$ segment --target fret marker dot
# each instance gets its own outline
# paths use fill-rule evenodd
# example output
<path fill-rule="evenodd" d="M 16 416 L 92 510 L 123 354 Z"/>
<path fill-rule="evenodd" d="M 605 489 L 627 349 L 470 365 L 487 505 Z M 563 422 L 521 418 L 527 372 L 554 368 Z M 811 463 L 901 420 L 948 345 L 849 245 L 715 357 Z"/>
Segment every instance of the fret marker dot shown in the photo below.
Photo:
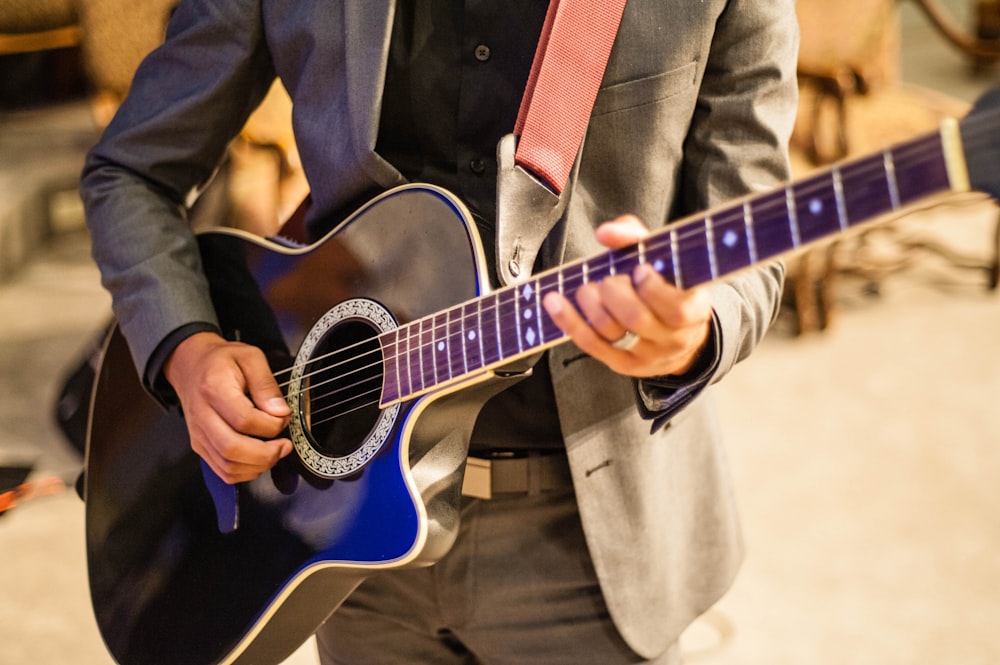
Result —
<path fill-rule="evenodd" d="M 737 233 L 731 229 L 728 229 L 723 235 L 722 242 L 726 247 L 731 249 L 737 245 L 739 240 Z"/>
<path fill-rule="evenodd" d="M 437 347 L 438 351 L 442 351 L 442 353 L 445 349 L 445 344 L 443 341 L 439 342 L 438 341 Z"/>
<path fill-rule="evenodd" d="M 524 310 L 523 315 L 526 320 L 530 320 L 532 318 L 533 310 L 529 309 L 525 309 L 527 310 Z"/>
<path fill-rule="evenodd" d="M 529 345 L 533 345 L 535 338 L 535 334 L 533 329 L 529 329 L 526 333 L 525 337 Z"/>
<path fill-rule="evenodd" d="M 468 340 L 472 341 L 476 339 L 476 332 L 474 331 L 469 331 L 467 335 Z"/>
<path fill-rule="evenodd" d="M 656 272 L 661 273 L 665 270 L 665 264 L 663 260 L 655 260 L 652 265 Z"/>
<path fill-rule="evenodd" d="M 809 211 L 814 215 L 820 214 L 823 210 L 823 203 L 819 198 L 815 198 L 809 201 Z"/>

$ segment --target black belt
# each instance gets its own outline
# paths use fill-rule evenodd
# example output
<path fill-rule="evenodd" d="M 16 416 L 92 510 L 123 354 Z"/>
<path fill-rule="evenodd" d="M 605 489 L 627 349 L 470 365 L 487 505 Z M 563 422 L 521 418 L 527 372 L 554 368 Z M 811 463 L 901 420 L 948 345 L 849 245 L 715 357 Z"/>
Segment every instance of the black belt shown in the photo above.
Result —
<path fill-rule="evenodd" d="M 513 456 L 468 457 L 462 490 L 462 495 L 483 499 L 490 499 L 498 495 L 533 495 L 572 487 L 572 478 L 567 457 L 564 452 L 542 452 L 530 451 L 523 455 Z"/>

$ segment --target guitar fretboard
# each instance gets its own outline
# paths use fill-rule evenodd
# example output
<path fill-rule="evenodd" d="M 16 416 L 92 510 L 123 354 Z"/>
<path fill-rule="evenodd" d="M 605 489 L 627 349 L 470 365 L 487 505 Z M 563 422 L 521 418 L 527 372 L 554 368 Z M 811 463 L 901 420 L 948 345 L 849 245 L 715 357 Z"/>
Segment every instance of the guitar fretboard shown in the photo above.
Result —
<path fill-rule="evenodd" d="M 630 274 L 639 264 L 649 264 L 668 281 L 683 289 L 704 284 L 838 233 L 952 187 L 941 133 L 933 133 L 857 160 L 845 162 L 780 188 L 665 227 L 637 244 L 566 265 L 428 317 L 404 325 L 380 336 L 384 359 L 383 405 L 410 398 L 560 343 L 567 337 L 552 321 L 540 303 L 548 292 L 557 292 L 572 300 L 580 286 L 619 274 Z"/>

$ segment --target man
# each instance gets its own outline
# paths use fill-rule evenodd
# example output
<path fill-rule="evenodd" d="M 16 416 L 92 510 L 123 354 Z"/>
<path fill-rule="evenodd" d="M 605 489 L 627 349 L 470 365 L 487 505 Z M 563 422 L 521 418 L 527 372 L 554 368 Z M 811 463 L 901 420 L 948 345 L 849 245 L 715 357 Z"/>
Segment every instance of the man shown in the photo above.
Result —
<path fill-rule="evenodd" d="M 293 450 L 282 433 L 291 413 L 258 350 L 221 339 L 184 210 L 193 193 L 210 179 L 228 143 L 278 75 L 294 100 L 297 143 L 312 191 L 310 229 L 317 238 L 343 210 L 366 197 L 410 180 L 433 182 L 455 191 L 474 212 L 497 283 L 638 240 L 653 226 L 777 184 L 787 176 L 786 146 L 794 115 L 797 32 L 793 2 L 634 0 L 627 4 L 574 173 L 559 202 L 560 217 L 548 233 L 538 233 L 543 215 L 526 201 L 494 197 L 510 167 L 501 148 L 499 166 L 492 159 L 497 143 L 512 128 L 548 3 L 400 0 L 331 3 L 312 0 L 185 0 L 172 20 L 165 45 L 140 68 L 129 97 L 88 160 L 82 183 L 96 258 L 146 387 L 165 401 L 180 401 L 194 448 L 227 483 L 256 478 Z M 367 580 L 318 633 L 323 663 L 674 663 L 682 630 L 728 589 L 741 555 L 736 513 L 708 387 L 756 346 L 777 312 L 783 270 L 773 264 L 700 290 L 678 291 L 648 266 L 581 288 L 575 303 L 551 294 L 543 305 L 573 342 L 549 350 L 530 376 L 486 404 L 472 435 L 471 454 L 497 463 L 525 458 L 565 484 L 463 502 L 461 532 L 453 550 L 435 567 L 379 574 Z"/>

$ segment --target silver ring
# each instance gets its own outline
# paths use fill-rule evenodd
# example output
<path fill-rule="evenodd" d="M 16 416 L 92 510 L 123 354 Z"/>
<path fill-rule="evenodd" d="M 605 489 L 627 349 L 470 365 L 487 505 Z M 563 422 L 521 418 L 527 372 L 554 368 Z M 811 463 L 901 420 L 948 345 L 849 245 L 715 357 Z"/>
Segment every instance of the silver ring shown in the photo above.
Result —
<path fill-rule="evenodd" d="M 613 347 L 619 350 L 626 351 L 630 350 L 639 342 L 640 338 L 638 334 L 627 330 L 623 336 L 612 344 Z"/>

